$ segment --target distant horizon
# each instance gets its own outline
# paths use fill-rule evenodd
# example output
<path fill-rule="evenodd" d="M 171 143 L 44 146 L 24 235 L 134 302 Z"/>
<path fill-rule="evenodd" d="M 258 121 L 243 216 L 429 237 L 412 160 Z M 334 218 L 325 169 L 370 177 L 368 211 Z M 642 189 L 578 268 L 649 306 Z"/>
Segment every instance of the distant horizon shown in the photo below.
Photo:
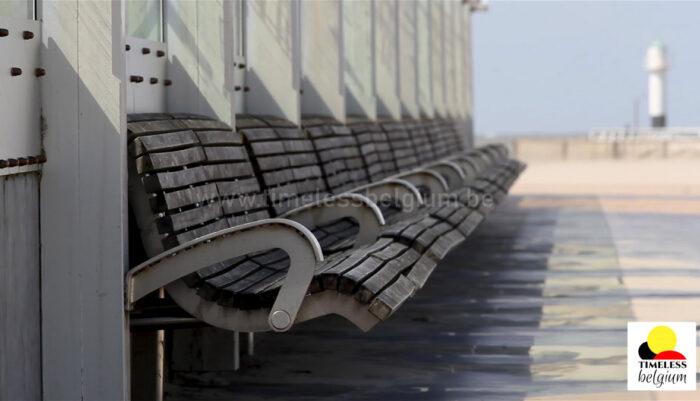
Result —
<path fill-rule="evenodd" d="M 647 107 L 647 73 L 643 66 L 646 48 L 655 40 L 661 40 L 668 46 L 670 66 L 668 77 L 667 106 L 668 126 L 673 127 L 700 127 L 700 28 L 696 21 L 700 12 L 700 2 L 642 1 L 573 2 L 503 1 L 490 1 L 488 12 L 473 15 L 474 108 L 475 132 L 479 137 L 495 133 L 508 135 L 529 134 L 554 135 L 568 133 L 584 133 L 597 128 L 620 128 L 635 126 L 634 105 L 638 103 L 637 124 L 641 127 L 649 127 Z"/>

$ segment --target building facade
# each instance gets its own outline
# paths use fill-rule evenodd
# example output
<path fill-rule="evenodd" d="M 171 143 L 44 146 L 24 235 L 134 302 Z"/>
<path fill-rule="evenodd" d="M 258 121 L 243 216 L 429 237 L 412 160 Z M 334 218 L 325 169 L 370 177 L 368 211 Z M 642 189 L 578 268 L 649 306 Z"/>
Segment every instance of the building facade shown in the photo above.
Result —
<path fill-rule="evenodd" d="M 302 116 L 322 115 L 344 122 L 350 116 L 391 120 L 448 117 L 461 121 L 464 141 L 471 142 L 472 112 L 470 25 L 471 4 L 457 0 L 331 0 L 327 1 L 123 0 L 7 0 L 0 2 L 0 118 L 2 125 L 0 132 L 0 399 L 128 399 L 130 390 L 129 321 L 124 306 L 124 276 L 129 267 L 126 143 L 127 114 L 159 112 L 204 114 L 236 127 L 236 114 L 273 115 L 300 125 Z"/>

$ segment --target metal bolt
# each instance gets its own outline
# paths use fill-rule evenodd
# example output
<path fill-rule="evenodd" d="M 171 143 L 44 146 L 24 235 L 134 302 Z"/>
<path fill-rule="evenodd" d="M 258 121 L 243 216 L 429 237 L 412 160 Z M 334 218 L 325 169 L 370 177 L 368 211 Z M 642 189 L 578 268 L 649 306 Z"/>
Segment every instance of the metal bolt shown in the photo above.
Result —
<path fill-rule="evenodd" d="M 22 72 L 21 68 L 13 67 L 11 69 L 11 75 L 14 76 L 18 76 L 22 74 Z"/>
<path fill-rule="evenodd" d="M 142 54 L 146 55 L 149 54 L 150 54 L 151 50 L 148 48 L 144 47 L 143 49 L 142 47 Z"/>
<path fill-rule="evenodd" d="M 235 86 L 234 89 L 236 91 L 240 91 L 241 89 L 241 87 L 239 86 Z"/>
<path fill-rule="evenodd" d="M 10 158 L 12 159 L 7 159 L 7 166 L 10 167 L 15 167 L 18 165 L 18 161 L 19 160 L 15 159 Z"/>
<path fill-rule="evenodd" d="M 163 57 L 165 54 L 165 52 L 161 50 L 158 50 L 156 53 L 157 57 Z"/>
<path fill-rule="evenodd" d="M 23 39 L 25 40 L 29 40 L 34 38 L 34 33 L 30 31 L 23 31 Z"/>
<path fill-rule="evenodd" d="M 143 81 L 143 77 L 141 76 L 134 75 L 130 76 L 130 81 L 135 83 L 139 83 Z"/>
<path fill-rule="evenodd" d="M 172 81 L 168 79 L 164 80 L 164 85 L 166 86 L 170 86 L 172 85 Z"/>
<path fill-rule="evenodd" d="M 0 28 L 0 37 L 7 37 L 9 34 L 9 30 L 4 28 Z"/>
<path fill-rule="evenodd" d="M 37 162 L 37 158 L 34 156 L 30 156 L 26 159 L 28 159 L 28 164 L 36 164 Z"/>
<path fill-rule="evenodd" d="M 25 158 L 21 157 L 17 159 L 17 165 L 20 166 L 26 166 L 28 164 L 28 160 Z"/>
<path fill-rule="evenodd" d="M 45 69 L 41 68 L 36 68 L 35 71 L 35 76 L 37 77 L 41 77 L 45 75 L 46 73 Z"/>
<path fill-rule="evenodd" d="M 150 84 L 157 84 L 158 82 L 158 78 L 153 77 L 151 78 L 150 79 Z"/>
<path fill-rule="evenodd" d="M 241 69 L 245 68 L 245 64 L 243 63 L 242 63 L 238 65 L 239 69 Z"/>
<path fill-rule="evenodd" d="M 285 311 L 281 310 L 276 310 L 270 315 L 269 322 L 274 329 L 279 330 L 284 330 L 288 328 L 291 324 L 291 318 L 289 314 Z"/>
<path fill-rule="evenodd" d="M 248 92 L 250 89 L 250 88 L 246 86 L 245 88 L 244 86 L 244 92 Z"/>
<path fill-rule="evenodd" d="M 0 160 L 0 168 L 4 168 L 8 167 L 8 162 L 5 160 Z"/>
<path fill-rule="evenodd" d="M 132 47 L 128 44 L 126 44 L 125 47 L 126 51 L 129 51 L 131 48 Z"/>

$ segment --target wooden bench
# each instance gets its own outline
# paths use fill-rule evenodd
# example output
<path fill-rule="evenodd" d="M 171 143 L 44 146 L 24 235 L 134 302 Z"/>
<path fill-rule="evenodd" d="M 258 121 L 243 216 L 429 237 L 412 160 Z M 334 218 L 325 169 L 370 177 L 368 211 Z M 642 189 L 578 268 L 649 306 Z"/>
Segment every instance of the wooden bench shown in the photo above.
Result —
<path fill-rule="evenodd" d="M 502 149 L 490 149 L 462 156 L 480 168 L 469 187 L 460 187 L 447 202 L 427 206 L 417 186 L 445 190 L 445 179 L 431 169 L 419 170 L 420 159 L 393 152 L 385 131 L 376 124 L 357 122 L 346 127 L 326 120 L 307 121 L 303 130 L 281 119 L 254 117 L 237 117 L 237 133 L 221 122 L 194 115 L 148 114 L 129 116 L 129 199 L 148 260 L 130 269 L 127 275 L 127 309 L 137 312 L 141 301 L 162 287 L 179 307 L 201 322 L 225 329 L 243 331 L 287 330 L 295 323 L 335 312 L 365 330 L 386 319 L 424 284 L 433 269 L 449 250 L 464 240 L 484 216 L 483 204 L 467 204 L 467 191 L 499 191 L 504 194 L 517 176 L 514 170 L 496 166 L 491 159 L 502 158 Z M 386 216 L 371 197 L 394 199 L 395 212 Z M 398 154 L 409 161 L 396 162 Z"/>

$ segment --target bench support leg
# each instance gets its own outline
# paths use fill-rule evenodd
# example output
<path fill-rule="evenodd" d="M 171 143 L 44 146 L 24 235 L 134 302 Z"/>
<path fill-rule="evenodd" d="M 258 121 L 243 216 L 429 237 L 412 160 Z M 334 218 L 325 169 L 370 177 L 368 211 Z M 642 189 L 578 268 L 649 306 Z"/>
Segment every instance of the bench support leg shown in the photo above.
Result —
<path fill-rule="evenodd" d="M 251 356 L 254 355 L 254 332 L 250 332 L 248 333 L 247 344 L 247 354 Z"/>
<path fill-rule="evenodd" d="M 163 401 L 164 359 L 164 330 L 151 332 L 135 332 L 131 334 L 131 399 L 135 401 L 144 401 L 149 400 Z"/>
<path fill-rule="evenodd" d="M 240 332 L 238 331 L 234 331 L 234 371 L 238 371 L 240 368 Z"/>

